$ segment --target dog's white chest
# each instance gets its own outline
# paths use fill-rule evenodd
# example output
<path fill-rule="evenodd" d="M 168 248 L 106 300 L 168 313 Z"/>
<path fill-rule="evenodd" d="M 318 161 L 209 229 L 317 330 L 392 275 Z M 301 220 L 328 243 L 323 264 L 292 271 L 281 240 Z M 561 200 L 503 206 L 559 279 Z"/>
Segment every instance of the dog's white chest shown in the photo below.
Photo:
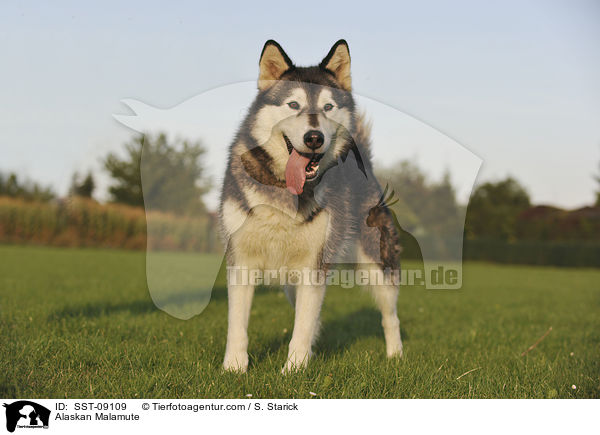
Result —
<path fill-rule="evenodd" d="M 327 212 L 322 212 L 309 222 L 298 220 L 273 207 L 266 206 L 255 208 L 242 225 L 235 233 L 232 238 L 235 257 L 250 266 L 266 269 L 278 269 L 282 267 L 295 268 L 314 267 L 327 237 L 328 216 Z"/>

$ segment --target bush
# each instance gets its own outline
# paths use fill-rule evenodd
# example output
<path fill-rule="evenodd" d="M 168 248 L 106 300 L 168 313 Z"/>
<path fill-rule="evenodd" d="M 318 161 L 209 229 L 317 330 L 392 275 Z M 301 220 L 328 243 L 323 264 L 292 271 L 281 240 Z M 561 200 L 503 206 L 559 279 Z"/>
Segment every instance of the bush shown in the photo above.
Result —
<path fill-rule="evenodd" d="M 171 214 L 153 211 L 147 215 L 152 226 L 151 239 L 147 241 L 147 217 L 143 208 L 114 204 L 100 204 L 93 200 L 76 197 L 48 203 L 36 202 L 27 202 L 19 199 L 0 197 L 0 243 L 18 243 L 76 247 L 97 247 L 135 249 L 145 249 L 147 242 L 154 249 L 195 251 L 200 252 L 213 252 L 217 246 L 214 220 L 210 214 L 202 214 L 196 218 L 181 217 Z"/>
<path fill-rule="evenodd" d="M 598 267 L 600 263 L 600 243 L 596 242 L 574 241 L 519 241 L 509 242 L 498 240 L 475 239 L 477 240 L 464 240 L 463 260 L 478 260 L 502 263 L 580 267 Z"/>

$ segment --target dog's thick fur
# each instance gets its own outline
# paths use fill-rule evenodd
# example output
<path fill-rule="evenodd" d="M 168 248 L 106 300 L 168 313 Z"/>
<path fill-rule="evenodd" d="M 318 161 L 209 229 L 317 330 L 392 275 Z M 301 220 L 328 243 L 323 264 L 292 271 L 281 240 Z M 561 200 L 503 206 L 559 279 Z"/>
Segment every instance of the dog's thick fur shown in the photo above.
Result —
<path fill-rule="evenodd" d="M 381 202 L 382 190 L 373 175 L 369 147 L 369 128 L 357 113 L 351 91 L 350 58 L 347 42 L 339 40 L 317 67 L 296 67 L 276 41 L 267 41 L 261 54 L 257 96 L 231 145 L 220 205 L 220 224 L 222 236 L 227 246 L 227 265 L 252 270 L 306 269 L 326 271 L 331 263 L 344 259 L 381 269 L 399 267 L 398 234 L 386 205 Z M 325 286 L 302 283 L 294 287 L 286 285 L 285 290 L 295 310 L 295 322 L 284 372 L 303 367 L 309 359 L 319 326 L 320 309 L 325 295 Z M 254 286 L 228 282 L 229 313 L 227 343 L 224 361 L 224 369 L 246 371 L 248 364 L 248 342 L 247 329 Z M 388 357 L 402 356 L 402 345 L 396 308 L 398 288 L 392 285 L 371 286 L 375 301 L 381 311 Z M 306 166 L 307 181 L 295 193 L 285 169 L 293 153 L 316 162 L 316 174 Z M 323 142 L 308 143 L 305 135 L 311 132 Z"/>

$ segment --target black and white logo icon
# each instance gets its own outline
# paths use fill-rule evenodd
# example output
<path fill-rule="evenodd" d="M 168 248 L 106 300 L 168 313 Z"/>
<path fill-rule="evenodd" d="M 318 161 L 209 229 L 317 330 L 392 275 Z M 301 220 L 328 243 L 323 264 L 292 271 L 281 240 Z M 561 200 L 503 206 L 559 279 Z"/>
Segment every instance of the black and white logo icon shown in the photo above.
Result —
<path fill-rule="evenodd" d="M 50 410 L 43 406 L 31 401 L 22 400 L 7 404 L 2 404 L 6 409 L 6 427 L 9 432 L 14 432 L 16 428 L 48 428 L 50 414 Z"/>

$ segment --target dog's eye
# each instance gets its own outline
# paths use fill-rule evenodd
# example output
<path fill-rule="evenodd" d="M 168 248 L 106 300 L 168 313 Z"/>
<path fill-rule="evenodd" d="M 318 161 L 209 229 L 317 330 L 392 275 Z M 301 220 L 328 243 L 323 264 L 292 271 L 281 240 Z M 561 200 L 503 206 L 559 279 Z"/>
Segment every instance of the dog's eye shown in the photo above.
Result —
<path fill-rule="evenodd" d="M 294 101 L 290 101 L 292 102 L 287 103 L 290 108 L 294 110 L 299 110 L 300 106 L 298 102 Z"/>
<path fill-rule="evenodd" d="M 328 103 L 324 105 L 323 109 L 324 111 L 328 111 L 332 110 L 334 106 L 333 105 L 333 104 Z"/>

